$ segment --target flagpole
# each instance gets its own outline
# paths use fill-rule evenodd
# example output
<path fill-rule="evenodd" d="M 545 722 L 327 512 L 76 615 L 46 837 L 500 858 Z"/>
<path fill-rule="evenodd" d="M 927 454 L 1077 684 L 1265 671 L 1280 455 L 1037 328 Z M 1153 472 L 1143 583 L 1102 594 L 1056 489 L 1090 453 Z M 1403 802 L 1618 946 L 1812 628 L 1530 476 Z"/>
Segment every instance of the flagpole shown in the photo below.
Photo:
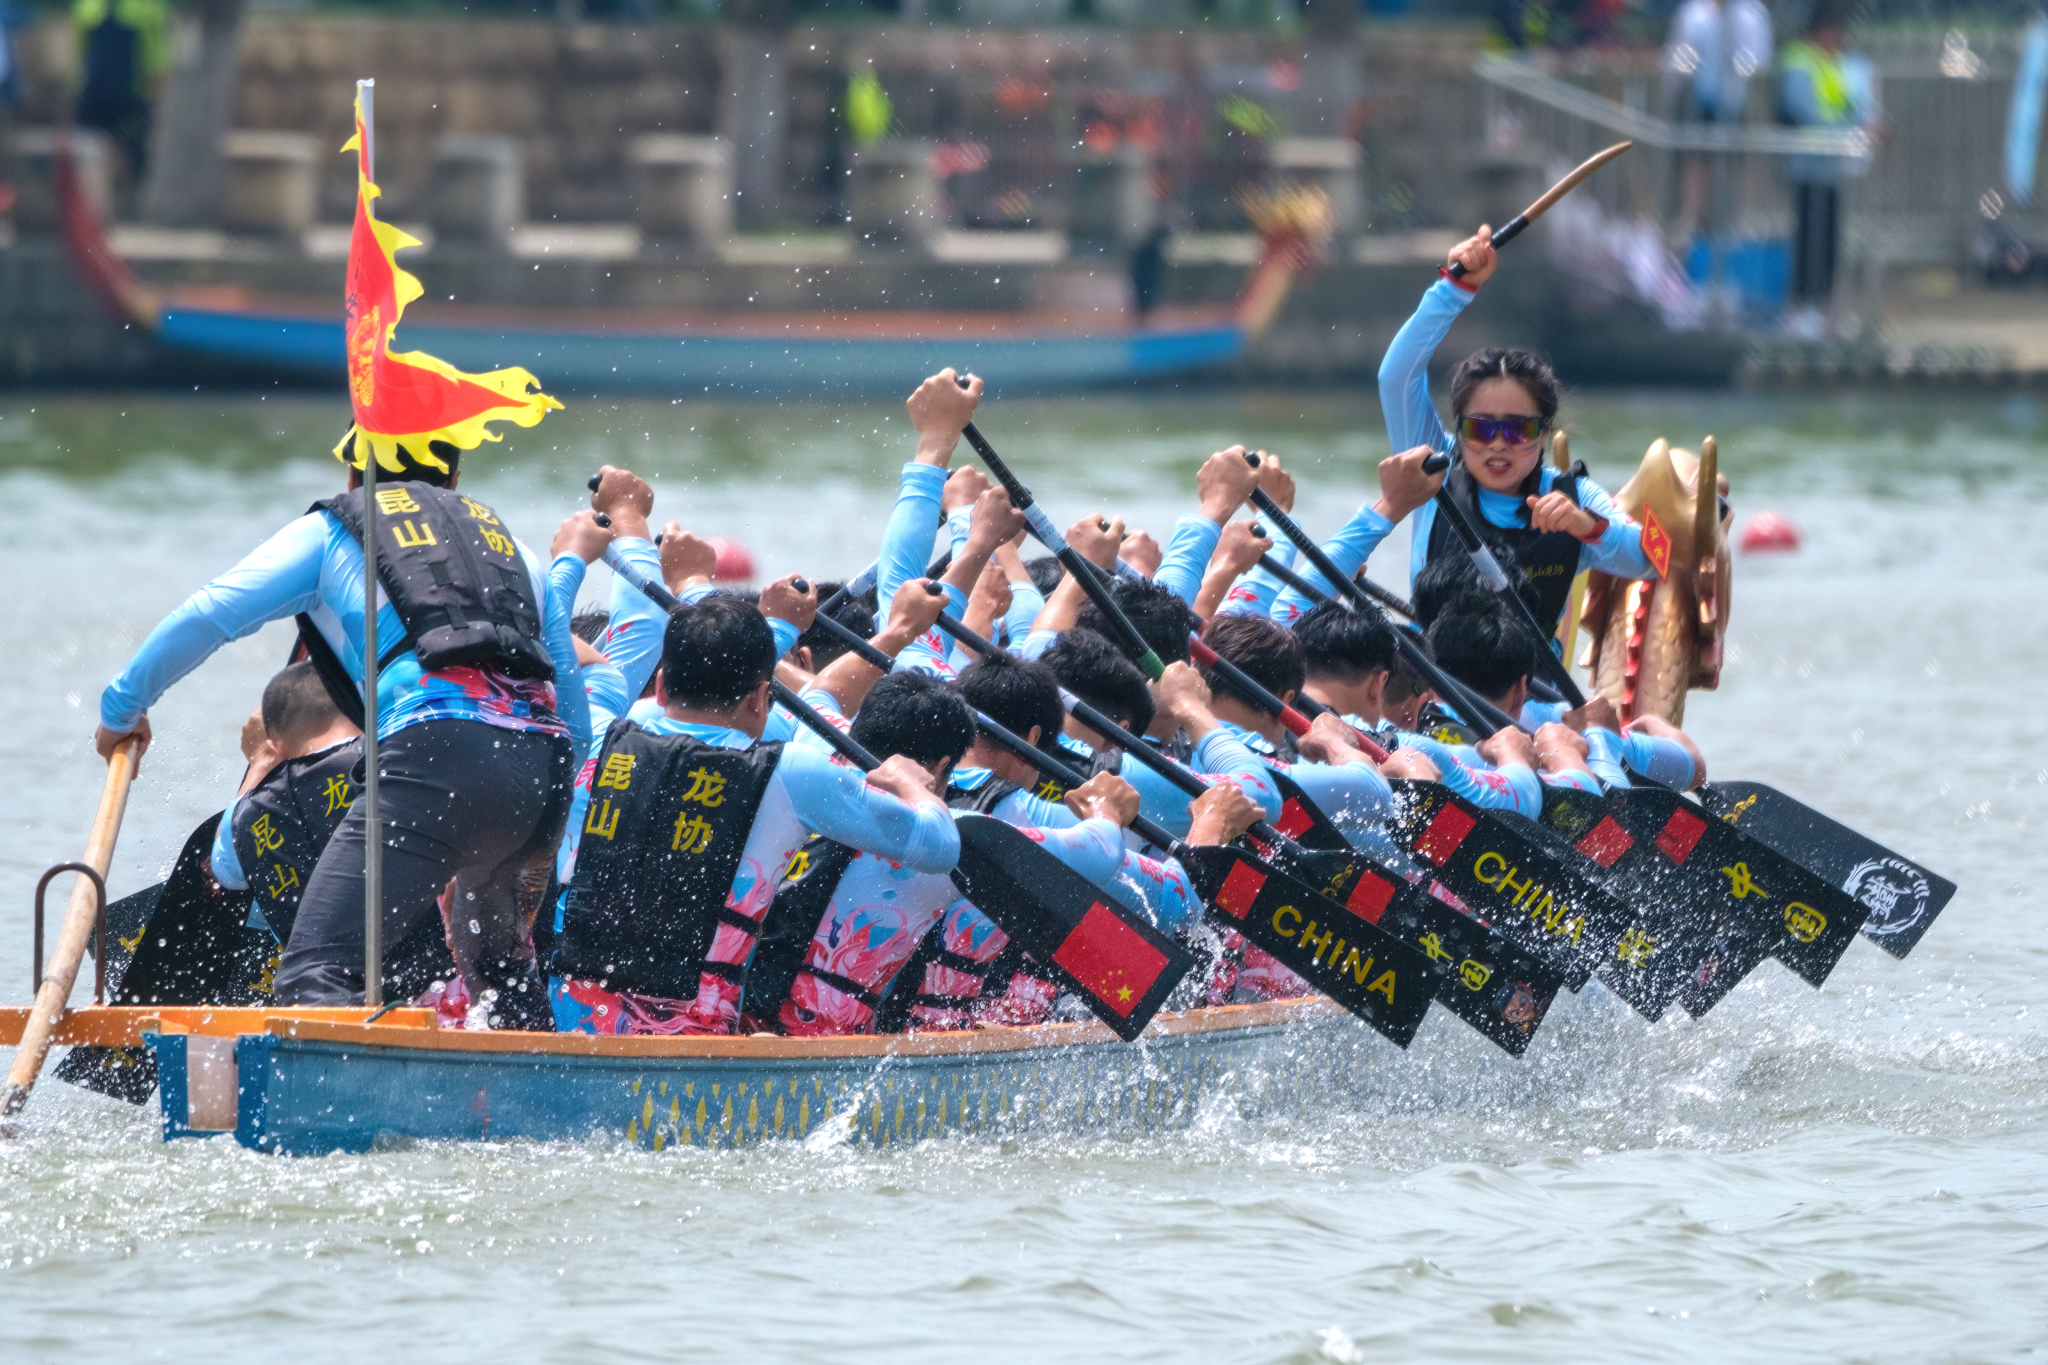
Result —
<path fill-rule="evenodd" d="M 355 443 L 363 459 L 363 544 L 365 561 L 364 674 L 366 696 L 363 744 L 365 767 L 363 799 L 365 803 L 365 1006 L 375 1010 L 383 1005 L 381 970 L 381 832 L 379 816 L 378 692 L 379 686 L 377 527 L 376 487 L 378 463 L 368 435 L 358 426 Z M 374 78 L 356 83 L 363 124 L 362 156 L 365 178 L 374 182 Z M 365 203 L 364 212 L 374 212 L 374 204 Z"/>

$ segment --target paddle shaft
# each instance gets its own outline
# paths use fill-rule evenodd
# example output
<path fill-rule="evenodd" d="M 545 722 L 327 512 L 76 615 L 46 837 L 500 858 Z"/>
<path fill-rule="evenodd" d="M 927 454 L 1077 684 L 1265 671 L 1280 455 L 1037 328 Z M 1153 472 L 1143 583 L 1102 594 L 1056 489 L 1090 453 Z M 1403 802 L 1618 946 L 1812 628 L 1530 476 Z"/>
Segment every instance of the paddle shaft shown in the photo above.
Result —
<path fill-rule="evenodd" d="M 1548 211 L 1559 200 L 1595 171 L 1632 147 L 1632 141 L 1626 141 L 1607 148 L 1581 163 L 1524 210 L 1491 234 L 1490 241 L 1496 250 L 1512 241 Z M 1462 279 L 1467 273 L 1462 263 L 1453 263 L 1445 273 L 1454 280 Z"/>
<path fill-rule="evenodd" d="M 362 795 L 365 824 L 364 934 L 365 1006 L 374 1010 L 382 1005 L 381 830 L 380 814 L 378 586 L 378 507 L 376 493 L 379 459 L 367 433 L 358 430 L 358 443 L 363 453 L 362 498 L 365 608 L 363 621 L 365 706 L 362 738 L 365 772 Z M 363 119 L 363 175 L 374 181 L 374 105 L 375 83 L 373 78 L 356 83 Z M 366 199 L 364 213 L 371 207 Z"/>
<path fill-rule="evenodd" d="M 1019 480 L 971 421 L 963 430 L 963 436 L 1009 495 L 1012 505 L 1025 516 L 1030 533 L 1056 557 L 1069 574 L 1073 576 L 1149 679 L 1156 680 L 1164 671 L 1164 663 L 1117 604 L 1095 567 L 1072 548 L 1038 505 L 1030 490 Z"/>
<path fill-rule="evenodd" d="M 1514 588 L 1470 521 L 1446 488 L 1441 487 L 1433 497 L 1439 516 L 1446 518 L 1490 588 L 1498 595 L 1507 599 L 1515 611 L 1541 641 L 1547 642 L 1556 635 L 1555 623 L 1546 630 L 1527 602 Z M 1576 709 L 1585 705 L 1587 698 L 1571 675 L 1569 667 L 1545 645 L 1539 652 L 1543 668 L 1564 698 Z M 1426 473 L 1438 473 L 1448 469 L 1451 456 L 1438 452 L 1425 460 L 1423 468 Z"/>
<path fill-rule="evenodd" d="M 1282 564 L 1270 555 L 1262 555 L 1257 565 L 1286 585 L 1318 602 L 1330 600 L 1328 596 L 1286 565 Z M 1409 620 L 1414 620 L 1414 609 L 1410 603 L 1376 582 L 1354 578 L 1350 581 L 1361 591 L 1379 605 Z"/>
<path fill-rule="evenodd" d="M 1444 672 L 1412 639 L 1406 629 L 1394 628 L 1396 648 L 1404 663 L 1444 699 L 1457 705 L 1469 718 L 1472 724 L 1488 736 L 1518 722 L 1461 682 Z M 1333 582 L 1341 583 L 1355 597 L 1360 586 L 1353 580 L 1344 578 L 1317 548 L 1310 558 L 1319 560 L 1316 568 Z M 1319 603 L 1334 600 L 1313 585 L 1290 574 L 1298 591 Z M 1275 519 L 1292 538 L 1301 531 L 1283 515 L 1275 513 Z M 1305 533 L 1296 543 L 1307 552 Z"/>
<path fill-rule="evenodd" d="M 1088 704 L 1062 689 L 1062 697 L 1071 715 L 1168 780 L 1189 796 L 1198 798 L 1208 791 L 1208 785 L 1177 761 L 1165 755 Z M 937 626 L 970 649 L 984 656 L 1007 653 L 948 614 L 939 616 Z M 1295 848 L 1292 841 L 1262 821 L 1251 828 L 1254 836 L 1277 847 Z M 1179 843 L 1155 825 L 1158 837 L 1134 823 L 1133 828 L 1152 842 Z"/>
<path fill-rule="evenodd" d="M 26 1104 L 50 1049 L 54 1027 L 65 1010 L 87 947 L 98 922 L 101 900 L 90 878 L 77 877 L 48 967 L 40 985 L 4 1085 L 0 1090 L 0 1119 L 18 1114 Z M 106 780 L 82 861 L 105 878 L 121 825 L 136 769 L 140 741 L 131 737 L 118 744 L 109 760 Z"/>

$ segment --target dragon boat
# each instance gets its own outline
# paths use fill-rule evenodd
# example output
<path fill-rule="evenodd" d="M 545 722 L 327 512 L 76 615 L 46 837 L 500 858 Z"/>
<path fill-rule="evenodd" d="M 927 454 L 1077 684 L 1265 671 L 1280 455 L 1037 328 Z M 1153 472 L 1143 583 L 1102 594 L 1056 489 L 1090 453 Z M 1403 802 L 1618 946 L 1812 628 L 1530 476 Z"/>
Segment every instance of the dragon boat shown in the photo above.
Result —
<path fill-rule="evenodd" d="M 675 1145 L 718 1147 L 812 1138 L 880 1145 L 952 1134 L 1008 1135 L 1036 1131 L 1145 1131 L 1185 1126 L 1217 1099 L 1250 1111 L 1307 1094 L 1356 1094 L 1391 1056 L 1386 1044 L 1331 1001 L 1312 998 L 1162 1013 L 1137 1042 L 1126 1043 L 1094 1021 L 960 1031 L 806 1039 L 771 1036 L 655 1038 L 469 1031 L 436 1027 L 430 1010 L 301 1009 L 91 1006 L 64 1014 L 53 1042 L 119 1050 L 146 1047 L 154 1059 L 164 1138 L 229 1135 L 246 1148 L 285 1155 L 364 1150 L 403 1141 L 614 1138 L 656 1150 Z M 0 1045 L 19 1041 L 29 1009 L 0 1010 Z"/>

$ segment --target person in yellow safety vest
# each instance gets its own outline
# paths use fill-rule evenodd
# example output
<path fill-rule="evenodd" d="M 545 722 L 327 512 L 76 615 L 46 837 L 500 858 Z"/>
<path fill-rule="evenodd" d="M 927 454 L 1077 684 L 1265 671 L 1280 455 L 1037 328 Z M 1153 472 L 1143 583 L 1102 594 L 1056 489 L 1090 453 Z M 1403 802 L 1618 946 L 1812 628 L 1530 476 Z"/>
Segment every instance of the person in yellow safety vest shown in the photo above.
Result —
<path fill-rule="evenodd" d="M 1781 121 L 1799 127 L 1828 129 L 1861 128 L 1877 136 L 1882 130 L 1869 63 L 1843 54 L 1848 18 L 1847 7 L 1838 0 L 1820 0 L 1801 40 L 1787 45 L 1780 55 L 1779 109 Z M 1787 172 L 1795 193 L 1795 231 L 1792 294 L 1795 307 L 1787 319 L 1788 332 L 1818 336 L 1824 325 L 1823 313 L 1833 293 L 1840 233 L 1840 182 L 1867 169 L 1868 159 L 1833 155 L 1801 155 L 1788 158 Z"/>
<path fill-rule="evenodd" d="M 155 93 L 172 60 L 169 27 L 170 11 L 167 0 L 75 0 L 71 14 L 82 43 L 83 82 L 76 109 L 76 124 L 105 131 L 121 150 L 128 177 L 138 183 L 145 169 Z"/>

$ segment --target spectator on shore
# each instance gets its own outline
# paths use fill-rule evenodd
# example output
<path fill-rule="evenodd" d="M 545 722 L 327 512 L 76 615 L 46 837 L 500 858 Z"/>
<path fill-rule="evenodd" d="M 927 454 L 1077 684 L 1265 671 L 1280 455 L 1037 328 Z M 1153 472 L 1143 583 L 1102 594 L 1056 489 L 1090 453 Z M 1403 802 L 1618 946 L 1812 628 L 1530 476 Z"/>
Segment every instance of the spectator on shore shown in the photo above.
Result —
<path fill-rule="evenodd" d="M 1869 62 L 1844 54 L 1849 11 L 1843 0 L 1819 0 L 1801 40 L 1786 46 L 1780 60 L 1779 109 L 1781 120 L 1796 127 L 1822 129 L 1863 129 L 1875 138 L 1884 132 Z M 1867 158 L 1832 155 L 1800 155 L 1787 158 L 1787 173 L 1793 187 L 1795 215 L 1792 307 L 1785 324 L 1790 335 L 1816 339 L 1828 329 L 1826 311 L 1833 296 L 1840 237 L 1840 182 L 1867 167 Z"/>
<path fill-rule="evenodd" d="M 1745 114 L 1749 78 L 1772 63 L 1773 41 L 1770 15 L 1761 0 L 1684 0 L 1674 15 L 1662 58 L 1667 86 L 1684 82 L 1678 100 L 1677 121 L 1740 126 Z M 1683 158 L 1675 236 L 1681 244 L 1691 240 L 1705 215 L 1710 158 L 1696 155 Z"/>
<path fill-rule="evenodd" d="M 71 14 L 82 44 L 83 81 L 75 113 L 77 126 L 104 130 L 119 149 L 128 183 L 139 184 L 146 168 L 155 93 L 170 64 L 169 9 L 167 0 L 75 0 Z"/>

